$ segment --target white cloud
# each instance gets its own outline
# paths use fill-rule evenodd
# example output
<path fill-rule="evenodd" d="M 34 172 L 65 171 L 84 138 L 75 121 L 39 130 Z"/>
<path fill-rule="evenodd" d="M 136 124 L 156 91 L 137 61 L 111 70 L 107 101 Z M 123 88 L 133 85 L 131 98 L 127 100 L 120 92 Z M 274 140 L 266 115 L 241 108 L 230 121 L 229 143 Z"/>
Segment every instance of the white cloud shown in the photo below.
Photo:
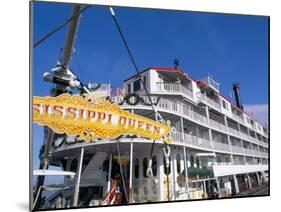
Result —
<path fill-rule="evenodd" d="M 253 105 L 243 105 L 245 111 L 250 115 L 254 117 L 257 121 L 263 125 L 268 125 L 268 113 L 269 107 L 268 109 L 268 104 L 257 104 Z"/>

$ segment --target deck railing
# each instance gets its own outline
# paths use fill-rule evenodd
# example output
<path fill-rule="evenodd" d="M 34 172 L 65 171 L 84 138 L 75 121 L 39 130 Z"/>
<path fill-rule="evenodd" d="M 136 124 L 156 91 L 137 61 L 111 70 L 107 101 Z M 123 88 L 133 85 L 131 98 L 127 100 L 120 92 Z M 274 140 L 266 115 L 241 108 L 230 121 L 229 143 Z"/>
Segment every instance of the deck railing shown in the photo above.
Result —
<path fill-rule="evenodd" d="M 232 113 L 232 118 L 239 122 L 243 123 L 244 125 L 244 119 L 241 117 L 237 115 Z"/>
<path fill-rule="evenodd" d="M 213 87 L 215 90 L 219 91 L 219 89 L 220 83 L 216 82 L 212 79 L 213 78 L 209 76 L 205 78 L 200 80 L 200 81 L 204 82 L 204 83 L 209 85 Z"/>
<path fill-rule="evenodd" d="M 235 136 L 254 143 L 257 144 L 267 147 L 266 143 L 263 142 L 258 140 L 257 139 L 243 133 L 239 132 L 239 131 L 232 128 L 226 126 L 218 122 L 208 118 L 194 111 L 187 106 L 179 102 L 175 102 L 167 99 L 160 99 L 157 105 L 156 104 L 156 108 L 164 109 L 165 110 L 179 113 L 179 114 L 187 117 L 192 121 L 199 124 L 209 126 L 219 131 L 225 132 L 229 132 Z M 122 102 L 122 98 L 118 97 L 114 97 L 113 100 L 118 103 Z M 145 102 L 149 103 L 149 98 L 145 96 L 141 97 L 143 98 Z M 152 101 L 153 102 L 157 102 L 157 97 L 151 97 Z M 142 104 L 141 102 L 138 104 Z M 126 105 L 126 103 L 123 104 Z"/>
<path fill-rule="evenodd" d="M 158 82 L 156 83 L 157 85 L 158 91 L 162 91 L 174 93 L 181 93 L 185 94 L 190 97 L 193 98 L 193 94 L 192 91 L 191 91 L 185 87 L 181 84 L 169 83 Z"/>
<path fill-rule="evenodd" d="M 208 140 L 209 139 L 200 138 L 196 136 L 191 135 L 186 133 L 177 132 L 173 132 L 175 133 L 172 133 L 172 138 L 177 142 L 189 144 L 196 147 L 201 148 L 205 148 L 212 149 L 212 141 Z"/>
<path fill-rule="evenodd" d="M 253 153 L 254 152 L 250 149 L 246 148 L 244 148 L 245 155 L 246 154 L 252 155 Z"/>
<path fill-rule="evenodd" d="M 216 149 L 224 151 L 230 152 L 230 146 L 231 145 L 227 144 L 221 142 L 213 141 L 214 147 L 214 149 Z"/>
<path fill-rule="evenodd" d="M 239 146 L 231 146 L 232 151 L 233 153 L 237 153 L 244 154 L 244 148 Z"/>
<path fill-rule="evenodd" d="M 220 111 L 221 110 L 220 105 L 220 104 L 211 99 L 205 95 L 201 93 L 199 93 L 198 96 L 199 101 L 200 101 L 205 104 L 214 108 Z"/>
<path fill-rule="evenodd" d="M 211 125 L 212 126 L 220 130 L 227 132 L 228 131 L 227 126 L 224 125 L 218 122 L 211 119 L 210 118 L 209 122 Z"/>

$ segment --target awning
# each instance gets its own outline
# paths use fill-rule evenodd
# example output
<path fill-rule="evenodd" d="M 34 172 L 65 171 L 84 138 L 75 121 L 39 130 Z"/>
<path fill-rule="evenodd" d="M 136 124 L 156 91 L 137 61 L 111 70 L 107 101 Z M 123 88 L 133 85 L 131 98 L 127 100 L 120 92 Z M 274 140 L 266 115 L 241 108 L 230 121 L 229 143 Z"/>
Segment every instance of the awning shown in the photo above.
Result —
<path fill-rule="evenodd" d="M 189 167 L 187 170 L 188 174 L 188 176 L 194 177 L 198 175 L 199 175 L 199 177 L 207 176 L 210 177 L 214 177 L 214 174 L 212 169 L 204 168 Z M 185 170 L 183 170 L 182 174 L 186 173 L 185 172 Z"/>

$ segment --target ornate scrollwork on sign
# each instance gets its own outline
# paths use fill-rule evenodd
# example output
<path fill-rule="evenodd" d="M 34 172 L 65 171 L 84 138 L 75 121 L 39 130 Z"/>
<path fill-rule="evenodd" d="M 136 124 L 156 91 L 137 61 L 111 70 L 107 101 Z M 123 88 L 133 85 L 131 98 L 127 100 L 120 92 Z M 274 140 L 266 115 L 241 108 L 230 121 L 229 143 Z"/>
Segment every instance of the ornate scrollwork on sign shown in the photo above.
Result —
<path fill-rule="evenodd" d="M 170 122 L 164 123 L 159 123 L 153 120 L 134 114 L 132 114 L 124 110 L 118 105 L 109 101 L 96 101 L 93 97 L 86 95 L 83 97 L 76 95 L 63 94 L 56 97 L 33 97 L 33 121 L 38 124 L 47 126 L 54 130 L 57 133 L 61 134 L 65 133 L 69 136 L 77 136 L 77 140 L 84 140 L 88 142 L 91 140 L 95 141 L 99 139 L 114 139 L 123 135 L 135 135 L 157 140 L 163 139 L 168 143 L 172 142 L 171 135 L 171 129 Z"/>

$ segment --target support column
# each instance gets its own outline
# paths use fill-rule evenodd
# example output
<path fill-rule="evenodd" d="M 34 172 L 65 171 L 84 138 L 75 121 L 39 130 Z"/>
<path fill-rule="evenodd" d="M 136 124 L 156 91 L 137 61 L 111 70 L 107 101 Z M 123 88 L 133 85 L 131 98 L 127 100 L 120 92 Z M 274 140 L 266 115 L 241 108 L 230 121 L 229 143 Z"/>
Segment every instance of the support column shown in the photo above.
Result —
<path fill-rule="evenodd" d="M 206 180 L 203 180 L 202 184 L 203 183 L 204 199 L 208 198 L 207 197 L 207 193 L 206 186 Z"/>
<path fill-rule="evenodd" d="M 215 149 L 214 144 L 214 142 L 212 134 L 212 130 L 210 129 L 208 129 L 210 142 L 211 142 L 211 146 L 213 150 Z M 214 154 L 214 151 L 213 152 Z"/>
<path fill-rule="evenodd" d="M 133 167 L 133 143 L 131 140 L 130 147 L 130 168 L 129 183 L 129 203 L 132 203 L 133 201 L 133 196 L 132 181 L 132 175 L 133 171 L 132 173 Z"/>
<path fill-rule="evenodd" d="M 190 199 L 189 187 L 188 182 L 188 168 L 186 158 L 186 149 L 187 148 L 183 147 L 184 157 L 184 164 L 185 178 L 185 191 L 186 189 L 188 199 Z"/>
<path fill-rule="evenodd" d="M 171 164 L 172 180 L 172 200 L 176 200 L 176 194 L 175 196 L 177 189 L 176 174 L 177 174 L 176 171 L 176 159 L 174 154 L 175 153 L 171 151 L 171 161 L 172 159 Z"/>
<path fill-rule="evenodd" d="M 109 193 L 111 188 L 111 179 L 112 165 L 112 153 L 110 153 L 109 156 L 109 163 L 108 176 L 107 189 L 107 193 Z"/>
<path fill-rule="evenodd" d="M 220 184 L 218 178 L 216 178 L 216 180 L 218 191 L 219 197 L 221 197 Z"/>
<path fill-rule="evenodd" d="M 256 173 L 258 184 L 259 185 L 261 185 L 261 180 L 259 175 L 257 171 Z"/>
<path fill-rule="evenodd" d="M 250 177 L 248 173 L 246 174 L 248 181 L 249 189 L 252 189 L 252 182 Z"/>
<path fill-rule="evenodd" d="M 78 165 L 78 168 L 77 177 L 74 193 L 72 207 L 77 207 L 78 200 L 79 194 L 80 181 L 82 168 L 83 160 L 84 153 L 84 149 L 82 146 L 81 150 L 80 157 Z"/>
<path fill-rule="evenodd" d="M 183 144 L 185 141 L 184 128 L 183 119 L 184 118 L 180 117 L 181 129 L 182 138 Z"/>
<path fill-rule="evenodd" d="M 230 154 L 231 165 L 232 164 L 234 164 L 233 156 L 232 145 L 231 140 L 229 134 L 227 134 L 227 138 L 230 150 L 232 154 Z M 228 129 L 227 117 L 225 115 L 224 118 L 225 125 L 227 128 Z"/>
<path fill-rule="evenodd" d="M 212 137 L 212 133 L 210 128 L 208 128 L 209 138 L 210 142 L 211 140 L 211 146 L 213 150 L 214 148 L 214 142 Z M 208 106 L 205 106 L 205 110 L 208 122 L 209 122 L 209 118 L 210 120 L 209 115 L 209 110 Z"/>
<path fill-rule="evenodd" d="M 235 193 L 238 194 L 239 192 L 239 187 L 237 177 L 236 175 L 233 175 L 234 182 L 235 188 Z"/>
<path fill-rule="evenodd" d="M 247 162 L 245 154 L 244 147 L 242 139 L 240 140 L 241 142 L 241 146 L 243 149 L 244 155 L 243 153 L 244 161 L 245 165 L 247 165 Z"/>
<path fill-rule="evenodd" d="M 159 191 L 158 195 L 159 197 L 159 201 L 165 201 L 164 190 L 165 190 L 164 185 L 164 180 L 166 177 L 164 171 L 163 154 L 162 150 L 161 152 L 160 150 L 158 158 L 159 166 L 158 171 L 159 175 L 157 176 L 159 176 L 158 181 L 159 179 L 159 187 L 158 191 Z"/>

